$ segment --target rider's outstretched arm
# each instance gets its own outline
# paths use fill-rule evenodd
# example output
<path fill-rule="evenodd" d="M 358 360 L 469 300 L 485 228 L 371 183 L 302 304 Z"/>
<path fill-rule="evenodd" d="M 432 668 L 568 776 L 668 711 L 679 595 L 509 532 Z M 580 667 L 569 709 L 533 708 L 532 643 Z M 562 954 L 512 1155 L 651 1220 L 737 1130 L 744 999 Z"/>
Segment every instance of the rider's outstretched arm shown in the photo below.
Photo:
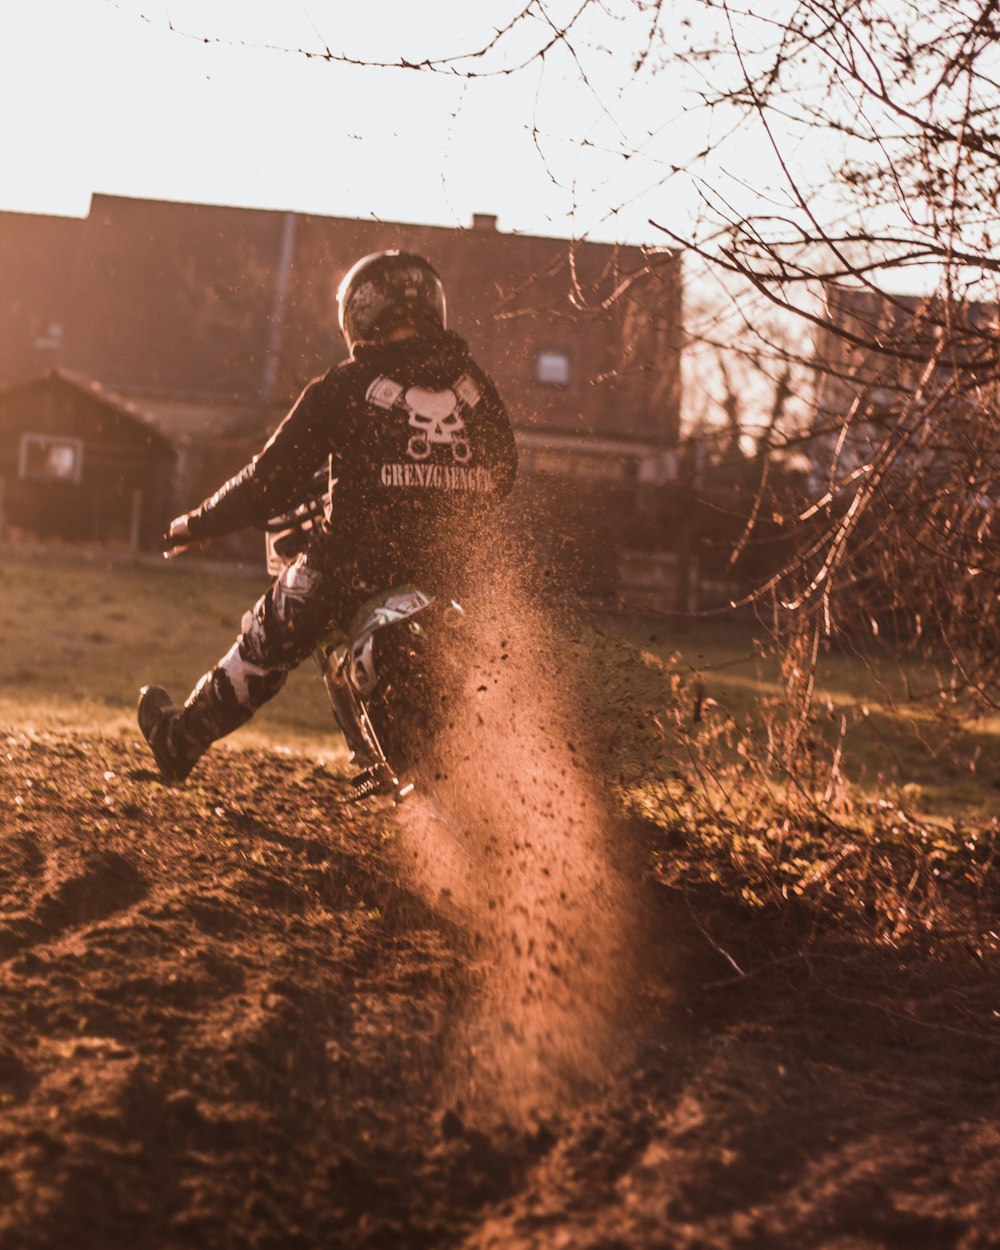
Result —
<path fill-rule="evenodd" d="M 248 526 L 263 526 L 267 519 L 292 503 L 336 445 L 335 424 L 338 411 L 336 375 L 335 371 L 308 384 L 294 406 L 262 449 L 248 464 L 196 508 L 173 521 L 165 537 L 168 553 L 203 540 L 222 536 Z"/>

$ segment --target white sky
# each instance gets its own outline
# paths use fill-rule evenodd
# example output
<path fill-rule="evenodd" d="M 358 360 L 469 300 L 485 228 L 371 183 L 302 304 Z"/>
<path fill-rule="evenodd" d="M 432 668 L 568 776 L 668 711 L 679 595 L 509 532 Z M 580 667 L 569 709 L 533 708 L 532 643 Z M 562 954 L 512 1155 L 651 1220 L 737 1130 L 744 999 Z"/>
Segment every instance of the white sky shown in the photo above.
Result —
<path fill-rule="evenodd" d="M 167 28 L 234 42 L 320 49 L 391 61 L 474 50 L 523 5 L 515 0 L 242 0 L 0 0 L 0 209 L 84 215 L 92 192 L 275 208 L 446 225 L 467 225 L 473 212 L 496 213 L 501 229 L 651 243 L 665 242 L 647 219 L 683 224 L 696 204 L 691 182 L 669 174 L 705 142 L 707 123 L 687 85 L 647 67 L 633 80 L 632 61 L 645 36 L 629 3 L 591 28 L 583 65 L 593 89 L 580 81 L 580 68 L 559 45 L 541 67 L 470 81 L 455 75 L 358 68 L 265 49 L 199 41 Z M 508 57 L 476 62 L 477 68 L 501 68 L 541 39 L 537 20 L 502 43 Z M 734 183 L 750 171 L 767 183 L 767 156 L 728 148 Z M 548 0 L 552 15 L 574 12 L 579 0 Z"/>

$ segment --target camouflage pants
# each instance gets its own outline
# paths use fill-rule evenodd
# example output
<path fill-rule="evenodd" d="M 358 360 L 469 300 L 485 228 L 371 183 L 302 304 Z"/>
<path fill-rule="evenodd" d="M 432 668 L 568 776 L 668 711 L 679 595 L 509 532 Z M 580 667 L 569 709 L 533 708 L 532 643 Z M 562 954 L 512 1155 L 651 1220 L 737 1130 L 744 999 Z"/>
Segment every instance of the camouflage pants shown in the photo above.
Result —
<path fill-rule="evenodd" d="M 277 694 L 287 681 L 288 673 L 312 653 L 332 625 L 346 626 L 349 615 L 368 593 L 356 577 L 350 576 L 350 570 L 331 566 L 321 549 L 306 549 L 278 577 L 242 619 L 240 636 L 216 665 L 203 676 L 188 700 L 188 706 L 197 703 L 217 739 L 248 721 L 258 708 Z"/>

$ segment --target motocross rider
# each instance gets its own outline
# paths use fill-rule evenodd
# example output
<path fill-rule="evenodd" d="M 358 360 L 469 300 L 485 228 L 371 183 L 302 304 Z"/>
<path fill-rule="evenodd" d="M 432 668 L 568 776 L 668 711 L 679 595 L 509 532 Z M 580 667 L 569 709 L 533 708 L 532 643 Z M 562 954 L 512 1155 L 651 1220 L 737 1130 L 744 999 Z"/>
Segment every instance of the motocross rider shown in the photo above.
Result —
<path fill-rule="evenodd" d="M 441 279 L 428 261 L 414 254 L 386 250 L 360 259 L 346 274 L 337 294 L 340 326 L 351 357 L 310 383 L 260 452 L 243 469 L 195 509 L 173 520 L 164 539 L 168 554 L 248 526 L 259 526 L 296 504 L 318 468 L 330 466 L 324 518 L 303 550 L 245 615 L 235 644 L 199 681 L 180 709 L 160 685 L 142 688 L 137 720 L 165 780 L 182 782 L 211 743 L 238 728 L 283 687 L 289 671 L 310 655 L 333 623 L 345 629 L 354 613 L 380 586 L 415 581 L 432 593 L 453 584 L 458 562 L 497 528 L 490 515 L 511 490 L 516 476 L 516 451 L 510 422 L 494 384 L 473 360 L 466 342 L 446 329 L 446 301 Z"/>

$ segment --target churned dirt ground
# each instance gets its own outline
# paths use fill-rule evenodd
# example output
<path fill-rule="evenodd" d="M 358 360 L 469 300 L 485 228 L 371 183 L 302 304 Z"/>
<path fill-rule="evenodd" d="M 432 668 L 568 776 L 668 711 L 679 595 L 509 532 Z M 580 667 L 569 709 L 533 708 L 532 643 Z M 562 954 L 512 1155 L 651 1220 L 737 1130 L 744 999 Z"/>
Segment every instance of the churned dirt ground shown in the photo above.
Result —
<path fill-rule="evenodd" d="M 186 788 L 169 790 L 152 777 L 144 751 L 128 738 L 10 731 L 0 744 L 0 1241 L 5 1250 L 226 1247 L 708 1247 L 964 1248 L 1000 1246 L 1000 983 L 997 936 L 956 908 L 953 930 L 911 947 L 874 946 L 815 923 L 805 910 L 749 911 L 719 888 L 671 889 L 640 870 L 627 897 L 635 932 L 625 1003 L 596 1011 L 585 979 L 560 1003 L 556 1026 L 573 1047 L 555 1045 L 496 988 L 497 942 L 478 931 L 475 905 L 412 869 L 435 813 L 404 819 L 391 810 L 345 806 L 345 782 L 305 757 L 218 749 Z M 622 827 L 630 862 L 641 865 L 650 829 Z M 535 1073 L 526 1091 L 518 1065 L 532 1061 Z M 550 960 L 550 984 L 570 973 Z M 583 1064 L 592 1029 L 596 1065 Z M 603 957 L 583 944 L 581 961 Z"/>

